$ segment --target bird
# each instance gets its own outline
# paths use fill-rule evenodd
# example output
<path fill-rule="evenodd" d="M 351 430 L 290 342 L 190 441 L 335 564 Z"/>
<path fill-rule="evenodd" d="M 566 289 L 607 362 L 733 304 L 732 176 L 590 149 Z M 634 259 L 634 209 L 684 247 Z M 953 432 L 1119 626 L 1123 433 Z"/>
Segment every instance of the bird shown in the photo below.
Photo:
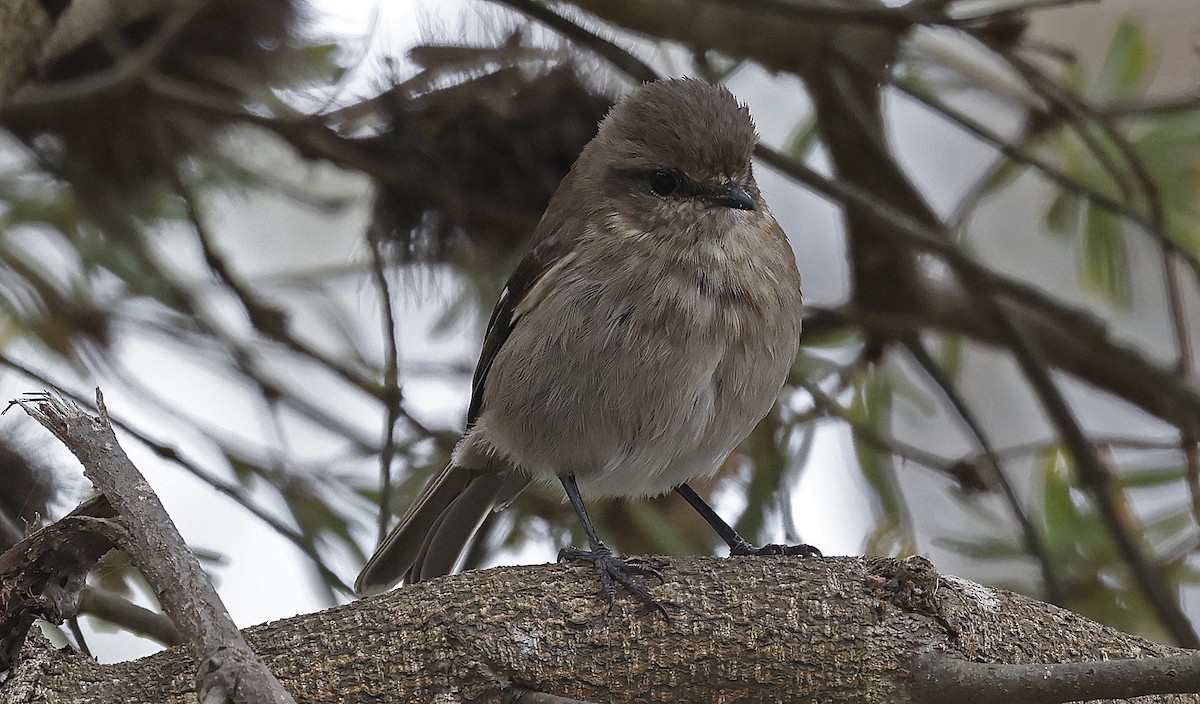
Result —
<path fill-rule="evenodd" d="M 592 563 L 612 613 L 619 586 L 665 616 L 666 611 L 643 581 L 662 575 L 646 564 L 617 555 L 600 540 L 587 512 L 584 497 L 649 497 L 676 491 L 715 529 L 734 555 L 820 555 L 811 545 L 750 545 L 686 482 L 713 474 L 775 404 L 799 349 L 803 306 L 800 274 L 788 238 L 770 211 L 754 178 L 752 157 L 758 138 L 749 110 L 726 88 L 691 77 L 646 82 L 612 107 L 555 192 L 533 234 L 529 250 L 510 277 L 491 314 L 474 377 L 465 430 L 447 466 L 429 481 L 364 567 L 354 586 L 360 596 L 450 573 L 489 512 L 507 507 L 533 480 L 561 486 L 584 528 L 590 546 L 563 548 L 558 559 Z"/>

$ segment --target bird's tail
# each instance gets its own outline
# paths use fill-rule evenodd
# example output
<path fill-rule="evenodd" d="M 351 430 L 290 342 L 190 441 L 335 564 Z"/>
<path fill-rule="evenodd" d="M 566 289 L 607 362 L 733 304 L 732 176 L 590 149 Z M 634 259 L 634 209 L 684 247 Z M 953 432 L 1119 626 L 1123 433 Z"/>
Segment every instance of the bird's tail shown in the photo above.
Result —
<path fill-rule="evenodd" d="M 355 582 L 355 592 L 360 596 L 380 593 L 403 581 L 410 583 L 451 573 L 463 550 L 473 537 L 490 511 L 497 505 L 498 498 L 503 504 L 512 499 L 528 482 L 527 478 L 515 472 L 482 471 L 462 468 L 452 465 L 446 467 L 428 483 L 408 510 L 366 564 Z"/>

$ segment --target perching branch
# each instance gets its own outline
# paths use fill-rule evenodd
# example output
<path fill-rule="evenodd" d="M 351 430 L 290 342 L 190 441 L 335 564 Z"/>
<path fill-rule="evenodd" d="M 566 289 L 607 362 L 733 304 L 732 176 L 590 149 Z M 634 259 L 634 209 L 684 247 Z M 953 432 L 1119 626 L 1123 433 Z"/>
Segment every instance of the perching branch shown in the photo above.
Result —
<path fill-rule="evenodd" d="M 841 558 L 708 558 L 654 559 L 666 580 L 653 590 L 668 602 L 671 623 L 640 614 L 632 599 L 621 599 L 617 614 L 605 619 L 605 604 L 586 566 L 556 565 L 498 568 L 432 580 L 336 608 L 246 629 L 246 638 L 287 686 L 310 702 L 512 701 L 530 691 L 583 701 L 812 701 L 865 704 L 925 703 L 929 679 L 913 677 L 914 663 L 969 662 L 1008 666 L 1087 662 L 1099 678 L 1134 667 L 1148 671 L 1195 654 L 1126 635 L 1050 605 L 937 573 L 925 559 Z M 139 704 L 192 704 L 186 673 L 193 665 L 185 649 L 175 648 L 140 660 L 109 665 L 31 645 L 5 690 L 32 700 L 67 699 L 86 681 L 95 700 Z M 1067 679 L 1051 686 L 1058 702 L 1086 698 L 1089 682 Z M 995 680 L 957 689 L 961 701 L 983 701 Z M 1200 696 L 1191 694 L 1138 699 L 1139 704 L 1198 704 Z M 1191 682 L 1181 680 L 1175 691 L 1187 692 Z"/>

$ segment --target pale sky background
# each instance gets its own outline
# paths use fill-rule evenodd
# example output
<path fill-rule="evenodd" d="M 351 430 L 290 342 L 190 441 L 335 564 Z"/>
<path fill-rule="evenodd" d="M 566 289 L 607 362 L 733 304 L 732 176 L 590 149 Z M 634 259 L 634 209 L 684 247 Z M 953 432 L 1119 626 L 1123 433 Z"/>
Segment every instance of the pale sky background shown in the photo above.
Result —
<path fill-rule="evenodd" d="M 311 567 L 284 539 L 186 473 L 158 461 L 132 442 L 125 447 L 145 473 L 190 544 L 226 554 L 228 562 L 214 570 L 223 600 L 238 624 L 244 626 L 323 608 L 320 594 L 306 580 Z M 259 275 L 291 272 L 364 258 L 360 235 L 371 208 L 367 180 L 318 165 L 296 174 L 299 183 L 345 199 L 351 205 L 331 214 L 278 197 L 225 198 L 211 202 L 215 232 L 242 272 Z M 349 84 L 347 95 L 369 95 L 379 55 L 400 56 L 417 38 L 460 36 L 460 28 L 494 20 L 498 12 L 482 2 L 362 2 L 319 0 L 313 4 L 314 25 L 335 38 L 372 38 L 359 81 Z M 1165 91 L 1200 85 L 1200 66 L 1194 49 L 1200 42 L 1200 11 L 1195 0 L 1110 0 L 1069 10 L 1037 13 L 1034 31 L 1078 48 L 1086 59 L 1095 61 L 1120 18 L 1132 10 L 1145 15 L 1154 45 L 1167 45 Z M 823 429 L 792 504 L 802 537 L 831 555 L 860 553 L 872 508 L 858 472 L 845 471 L 850 445 L 845 431 Z M 426 333 L 441 312 L 435 297 L 400 287 L 399 317 L 404 331 L 402 353 L 407 397 L 418 415 L 442 425 L 462 422 L 470 378 L 436 379 L 420 375 L 421 362 L 460 359 L 473 366 L 481 330 L 461 329 L 434 338 Z M 1000 235 L 977 238 L 981 257 L 1093 307 L 1060 272 L 1074 270 L 1069 250 L 1037 233 L 1035 204 L 1045 197 L 1040 184 L 1029 178 L 982 212 L 976 230 Z M 191 399 L 191 413 L 251 444 L 266 435 L 248 394 L 168 353 L 156 341 L 124 338 L 115 354 L 148 385 L 166 397 Z M 937 207 L 945 208 L 984 171 L 992 152 L 960 132 L 948 133 L 921 108 L 901 99 L 888 99 L 897 153 Z M 759 179 L 773 210 L 791 236 L 810 301 L 828 305 L 848 295 L 839 214 L 830 204 L 790 186 L 759 166 Z M 1024 387 L 967 373 L 964 377 L 982 385 L 964 390 L 1000 445 L 1046 436 L 1041 414 Z M 777 144 L 795 127 L 787 121 L 805 101 L 799 86 L 783 92 L 789 80 L 747 70 L 734 78 L 729 87 L 749 104 L 765 141 Z M 922 438 L 940 432 L 939 452 L 947 456 L 970 449 L 969 443 L 915 409 L 899 409 L 896 434 Z M 161 439 L 188 443 L 116 383 L 100 378 L 110 411 L 153 426 Z M 1140 305 L 1116 321 L 1125 335 L 1162 337 L 1161 316 L 1140 314 L 1161 309 L 1161 293 L 1148 285 L 1135 293 Z M 156 650 L 154 643 L 87 628 L 88 641 L 103 661 L 123 660 Z M 349 280 L 337 293 L 362 316 L 363 330 L 377 331 L 378 310 L 373 289 Z M 383 423 L 377 405 L 342 392 L 335 397 L 339 408 L 359 408 L 363 434 L 378 436 Z M 994 128 L 1012 131 L 1018 114 L 1010 107 L 965 96 L 960 102 L 984 114 Z M 913 504 L 914 518 L 923 525 L 952 526 L 967 515 L 954 506 Z M 946 481 L 916 468 L 902 474 L 909 496 L 933 495 Z M 294 454 L 317 458 L 336 449 L 320 436 L 288 436 Z M 1092 404 L 1097 424 L 1111 417 L 1123 432 L 1160 427 L 1106 411 L 1103 404 Z M 548 545 L 505 557 L 514 562 L 552 561 L 557 548 Z M 182 270 L 204 275 L 199 254 L 181 247 L 173 252 Z M 952 571 L 963 563 L 946 551 L 922 545 L 941 570 Z M 927 32 L 921 43 L 962 45 L 947 33 Z M 732 518 L 740 508 L 737 498 L 724 497 L 718 508 Z M 349 583 L 360 565 L 346 563 L 331 565 Z M 363 516 L 363 544 L 374 539 L 374 515 Z M 194 459 L 219 466 L 197 443 Z M 1037 249 L 1040 270 L 1030 270 L 1030 248 Z M 264 164 L 287 159 L 287 154 L 264 154 Z M 449 292 L 452 282 L 440 281 L 431 287 Z M 301 327 L 320 323 L 300 318 Z"/>

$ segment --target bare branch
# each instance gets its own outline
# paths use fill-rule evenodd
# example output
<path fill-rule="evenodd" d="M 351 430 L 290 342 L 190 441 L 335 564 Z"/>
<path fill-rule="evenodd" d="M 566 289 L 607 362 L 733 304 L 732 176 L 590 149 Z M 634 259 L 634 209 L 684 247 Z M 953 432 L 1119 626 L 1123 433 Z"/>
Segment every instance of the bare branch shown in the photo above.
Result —
<path fill-rule="evenodd" d="M 123 528 L 111 520 L 107 504 L 89 503 L 60 520 L 17 542 L 0 556 L 0 672 L 13 666 L 31 625 L 38 617 L 59 624 L 77 613 L 87 573 L 104 554 L 127 538 Z"/>
<path fill-rule="evenodd" d="M 928 704 L 956 704 L 967 701 L 977 704 L 1054 704 L 1087 700 L 1131 698 L 1157 694 L 1192 693 L 1200 690 L 1200 653 L 1148 659 L 1112 659 L 1054 664 L 992 664 L 973 662 L 939 652 L 928 652 L 916 658 L 913 669 L 914 689 L 919 701 Z"/>
<path fill-rule="evenodd" d="M 294 704 L 294 700 L 246 644 L 196 557 L 187 547 L 156 495 L 122 450 L 108 419 L 101 393 L 97 389 L 96 404 L 100 414 L 95 417 L 86 415 L 75 405 L 48 394 L 23 398 L 15 402 L 67 446 L 83 463 L 85 472 L 116 512 L 114 519 L 123 527 L 126 538 L 122 543 L 151 585 L 164 608 L 184 638 L 199 671 L 195 684 L 202 700 L 207 701 L 206 693 L 222 693 L 217 701 Z"/>
<path fill-rule="evenodd" d="M 397 337 L 397 322 L 394 311 L 390 287 L 385 268 L 385 262 L 377 227 L 371 227 L 368 238 L 372 254 L 372 275 L 379 294 L 386 354 L 383 384 L 386 413 L 383 444 L 380 454 L 380 492 L 378 502 L 378 541 L 381 545 L 388 534 L 391 515 L 391 471 L 396 448 L 395 435 L 396 425 L 402 414 L 403 397 L 399 382 L 399 351 Z"/>
<path fill-rule="evenodd" d="M 179 632 L 169 618 L 160 613 L 152 611 L 134 603 L 122 596 L 98 587 L 88 585 L 83 588 L 80 612 L 102 619 L 131 632 L 151 638 L 163 645 L 168 646 L 176 645 L 182 642 Z"/>

